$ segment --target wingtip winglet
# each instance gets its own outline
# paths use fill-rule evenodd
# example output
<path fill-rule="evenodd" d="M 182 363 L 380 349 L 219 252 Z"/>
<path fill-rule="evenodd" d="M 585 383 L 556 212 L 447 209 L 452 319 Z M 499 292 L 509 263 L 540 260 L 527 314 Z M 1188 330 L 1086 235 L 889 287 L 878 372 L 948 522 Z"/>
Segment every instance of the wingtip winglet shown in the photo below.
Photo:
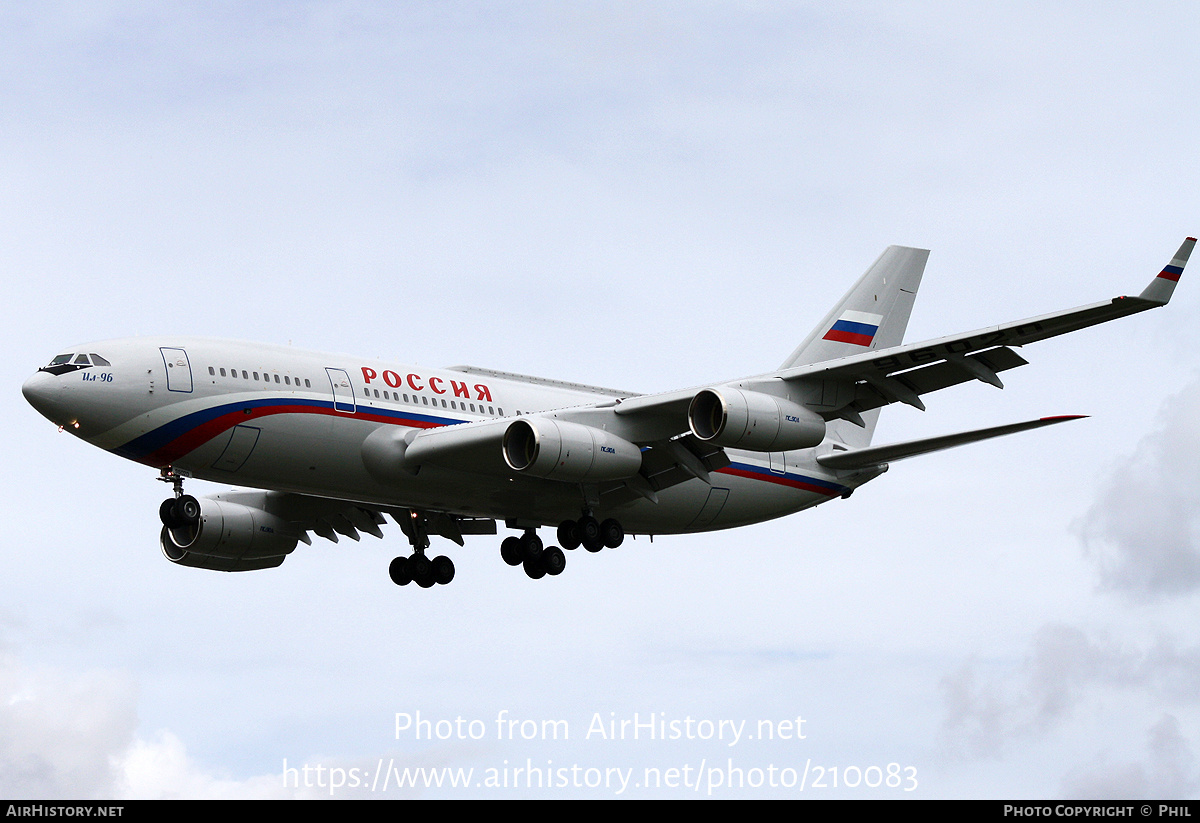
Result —
<path fill-rule="evenodd" d="M 1138 297 L 1165 305 L 1170 299 L 1193 249 L 1197 241 L 1195 237 L 1187 237 L 1173 258 L 1151 282 Z"/>

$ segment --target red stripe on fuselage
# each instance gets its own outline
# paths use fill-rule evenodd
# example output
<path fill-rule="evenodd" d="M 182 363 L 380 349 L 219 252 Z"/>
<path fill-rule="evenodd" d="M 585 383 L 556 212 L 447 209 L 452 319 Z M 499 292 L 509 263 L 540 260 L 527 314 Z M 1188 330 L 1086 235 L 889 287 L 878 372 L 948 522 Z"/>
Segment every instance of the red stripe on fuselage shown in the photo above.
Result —
<path fill-rule="evenodd" d="M 726 467 L 718 470 L 719 473 L 727 474 L 754 480 L 769 482 L 798 489 L 818 493 L 830 497 L 838 497 L 843 492 L 810 483 L 791 477 L 754 472 L 730 467 Z"/>

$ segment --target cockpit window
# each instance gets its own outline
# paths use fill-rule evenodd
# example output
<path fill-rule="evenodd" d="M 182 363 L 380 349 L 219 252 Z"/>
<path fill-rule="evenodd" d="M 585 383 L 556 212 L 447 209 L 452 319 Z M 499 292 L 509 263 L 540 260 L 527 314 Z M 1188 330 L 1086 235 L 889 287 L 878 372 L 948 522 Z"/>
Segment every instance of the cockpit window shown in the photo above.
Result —
<path fill-rule="evenodd" d="M 111 362 L 95 353 L 90 354 L 84 353 L 69 353 L 59 355 L 53 358 L 47 366 L 42 367 L 39 371 L 44 371 L 56 375 L 60 375 L 79 370 L 90 368 L 94 366 L 105 367 L 111 367 Z"/>

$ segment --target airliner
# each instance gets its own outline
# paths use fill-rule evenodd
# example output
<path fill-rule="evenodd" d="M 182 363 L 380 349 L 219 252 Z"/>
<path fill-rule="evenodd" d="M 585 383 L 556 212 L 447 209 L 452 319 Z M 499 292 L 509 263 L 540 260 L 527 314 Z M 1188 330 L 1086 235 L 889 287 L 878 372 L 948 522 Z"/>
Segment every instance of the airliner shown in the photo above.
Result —
<path fill-rule="evenodd" d="M 174 493 L 159 506 L 161 551 L 177 565 L 220 571 L 258 570 L 279 566 L 301 541 L 381 536 L 386 514 L 397 522 L 412 548 L 388 566 L 393 583 L 426 587 L 452 582 L 456 567 L 447 555 L 427 556 L 433 536 L 464 546 L 464 535 L 497 535 L 498 523 L 515 532 L 500 543 L 501 558 L 533 579 L 559 575 L 567 565 L 564 550 L 617 548 L 628 534 L 650 536 L 727 529 L 777 518 L 851 494 L 900 459 L 1075 419 L 1071 416 L 1050 417 L 886 445 L 870 445 L 881 408 L 899 402 L 924 410 L 923 395 L 975 379 L 1003 389 L 999 374 L 1027 363 L 1013 348 L 1167 304 L 1196 242 L 1191 236 L 1140 294 L 917 343 L 902 343 L 929 251 L 890 246 L 788 357 L 773 371 L 664 393 L 644 394 L 467 366 L 434 369 L 250 343 L 175 336 L 127 338 L 68 347 L 30 377 L 21 387 L 28 403 L 62 430 L 124 458 L 155 468 Z M 196 498 L 182 488 L 191 477 L 244 488 Z M 537 530 L 550 527 L 557 545 L 545 545 Z"/>

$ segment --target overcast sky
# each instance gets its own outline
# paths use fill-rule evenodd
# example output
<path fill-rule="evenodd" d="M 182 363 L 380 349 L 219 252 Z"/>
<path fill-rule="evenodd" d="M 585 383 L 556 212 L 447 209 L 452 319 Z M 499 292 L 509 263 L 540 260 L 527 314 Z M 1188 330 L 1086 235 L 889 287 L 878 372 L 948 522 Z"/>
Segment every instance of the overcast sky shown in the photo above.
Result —
<path fill-rule="evenodd" d="M 1005 374 L 1005 391 L 978 383 L 926 397 L 927 411 L 886 409 L 875 439 L 888 442 L 1055 414 L 1090 414 L 1081 421 L 899 463 L 848 500 L 736 532 L 637 540 L 598 555 L 571 553 L 563 576 L 534 582 L 500 561 L 497 537 L 469 537 L 450 587 L 395 588 L 386 565 L 408 545 L 394 524 L 383 541 L 302 544 L 280 569 L 233 576 L 172 566 L 157 549 L 157 506 L 167 490 L 150 471 L 60 434 L 19 396 L 22 380 L 78 341 L 164 333 L 230 337 L 435 366 L 466 363 L 651 393 L 773 369 L 889 243 L 933 250 L 906 339 L 916 341 L 1140 291 L 1200 223 L 1194 102 L 1200 12 L 1183 4 L 1012 3 L 981 10 L 956 3 L 57 3 L 0 6 L 0 248 L 9 442 L 2 500 L 4 596 L 0 611 L 0 797 L 609 797 L 650 768 L 708 777 L 702 788 L 625 788 L 624 795 L 656 797 L 1195 797 L 1200 791 L 1200 445 L 1194 421 L 1200 416 L 1200 273 L 1187 271 L 1170 307 L 1024 348 L 1030 366 Z M 327 788 L 331 774 L 373 775 L 381 764 L 475 769 L 469 789 Z M 723 739 L 604 740 L 592 725 L 638 714 Z M 480 722 L 481 740 L 418 740 L 395 716 Z M 526 788 L 528 764 L 600 786 Z M 500 715 L 537 725 L 536 740 L 496 739 Z M 752 785 L 771 771 L 780 780 L 810 769 L 806 789 Z M 570 740 L 542 740 L 543 721 L 565 721 Z M 763 722 L 793 740 L 746 739 Z M 846 786 L 880 774 L 901 786 Z M 479 786 L 490 769 L 509 785 Z M 711 785 L 741 773 L 745 786 Z"/>

